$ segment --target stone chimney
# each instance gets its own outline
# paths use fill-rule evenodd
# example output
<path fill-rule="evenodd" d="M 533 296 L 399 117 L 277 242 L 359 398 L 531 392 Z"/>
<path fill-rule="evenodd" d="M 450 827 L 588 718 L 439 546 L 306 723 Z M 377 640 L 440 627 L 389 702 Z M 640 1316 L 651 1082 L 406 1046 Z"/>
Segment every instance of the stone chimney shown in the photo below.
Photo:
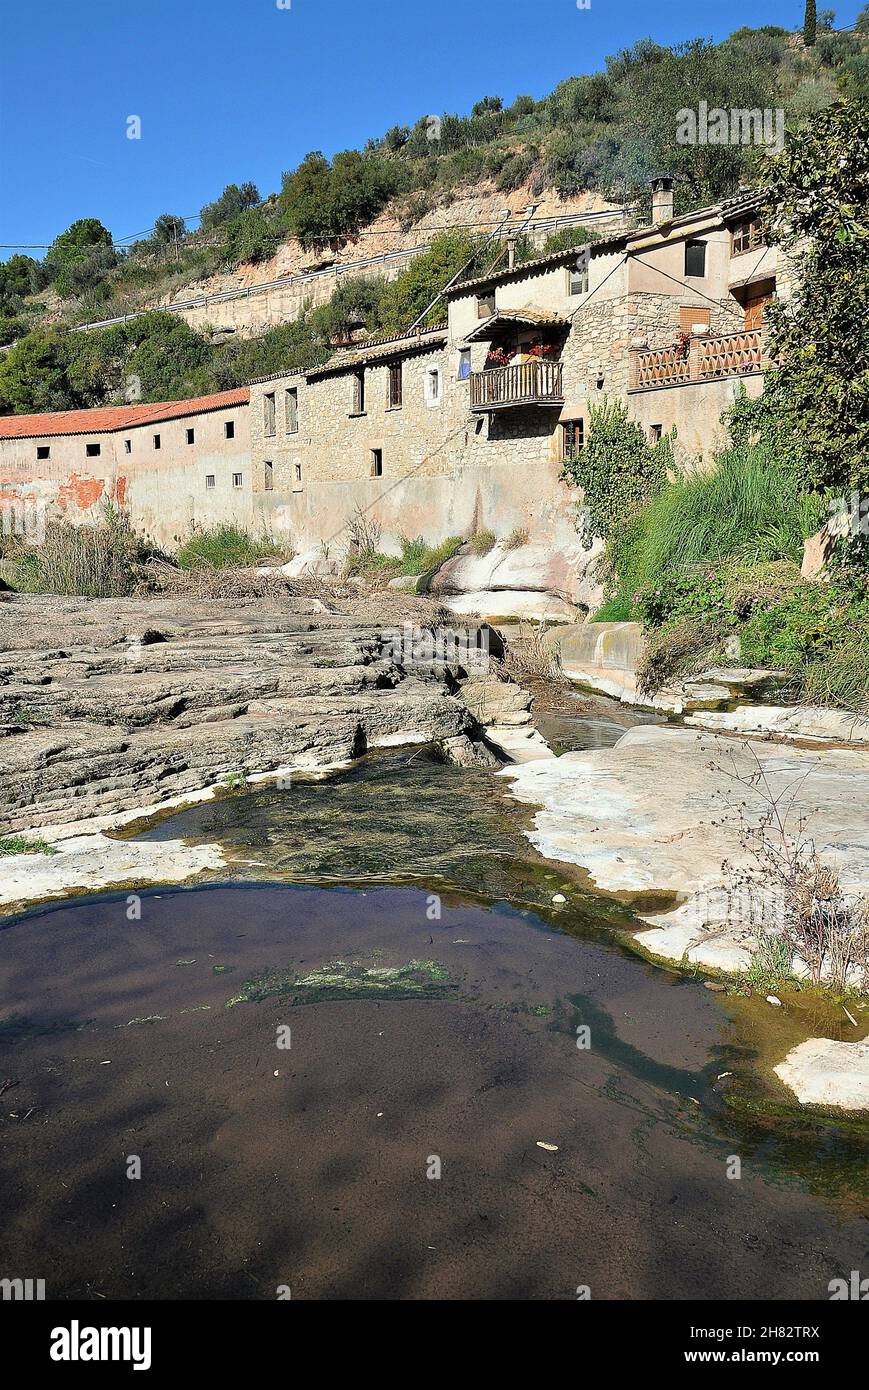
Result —
<path fill-rule="evenodd" d="M 652 192 L 652 209 L 651 218 L 653 226 L 672 220 L 674 210 L 673 178 L 665 174 L 653 179 L 651 184 Z"/>

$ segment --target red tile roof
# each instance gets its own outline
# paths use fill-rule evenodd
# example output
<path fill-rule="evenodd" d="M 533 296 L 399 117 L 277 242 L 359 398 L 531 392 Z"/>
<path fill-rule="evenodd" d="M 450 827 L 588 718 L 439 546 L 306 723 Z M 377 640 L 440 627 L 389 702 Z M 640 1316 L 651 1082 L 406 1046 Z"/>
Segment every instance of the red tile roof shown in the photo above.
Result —
<path fill-rule="evenodd" d="M 118 431 L 136 426 L 248 404 L 250 397 L 249 387 L 244 387 L 187 400 L 63 411 L 40 414 L 0 416 L 0 439 L 6 439 L 70 435 L 87 435 Z"/>

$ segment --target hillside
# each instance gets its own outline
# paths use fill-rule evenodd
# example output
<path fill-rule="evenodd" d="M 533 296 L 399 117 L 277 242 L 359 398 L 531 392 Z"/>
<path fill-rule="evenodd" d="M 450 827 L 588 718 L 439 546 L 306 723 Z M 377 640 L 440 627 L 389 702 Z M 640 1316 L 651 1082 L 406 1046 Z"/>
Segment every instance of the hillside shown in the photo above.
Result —
<path fill-rule="evenodd" d="M 816 44 L 807 49 L 801 36 L 776 27 L 740 30 L 718 45 L 698 38 L 672 49 L 645 39 L 607 60 L 605 71 L 566 79 L 540 101 L 521 94 L 508 106 L 500 96 L 483 96 L 467 115 L 423 116 L 328 160 L 316 150 L 283 176 L 281 191 L 263 198 L 252 183 L 232 184 L 201 210 L 196 228 L 170 212 L 160 215 L 147 239 L 119 247 L 97 217 L 81 219 L 57 237 L 41 263 L 19 254 L 0 268 L 0 344 L 13 344 L 0 363 L 0 411 L 15 411 L 97 404 L 116 398 L 131 374 L 146 400 L 235 385 L 248 375 L 317 360 L 348 332 L 402 330 L 397 306 L 412 307 L 429 287 L 435 292 L 509 207 L 515 214 L 536 203 L 535 219 L 632 206 L 642 219 L 648 211 L 648 179 L 665 168 L 676 176 L 677 212 L 725 197 L 754 176 L 766 151 L 762 145 L 679 143 L 679 113 L 699 107 L 783 112 L 789 132 L 843 95 L 865 104 L 869 98 L 869 6 L 852 32 L 833 32 L 830 11 L 821 16 Z M 403 293 L 387 289 L 410 273 L 407 260 L 356 269 L 352 277 L 320 277 L 287 294 L 236 299 L 217 311 L 211 303 L 167 318 L 159 309 L 191 298 L 223 294 L 329 266 L 336 266 L 437 243 L 440 228 L 447 238 Z M 68 328 L 146 311 L 157 311 L 115 330 L 69 335 Z M 532 255 L 543 235 L 519 250 Z"/>

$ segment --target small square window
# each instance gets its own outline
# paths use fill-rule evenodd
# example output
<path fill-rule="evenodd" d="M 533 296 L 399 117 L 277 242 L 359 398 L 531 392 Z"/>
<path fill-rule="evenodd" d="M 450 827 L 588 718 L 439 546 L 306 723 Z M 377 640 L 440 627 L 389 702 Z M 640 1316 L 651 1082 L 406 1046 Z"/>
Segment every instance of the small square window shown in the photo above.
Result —
<path fill-rule="evenodd" d="M 193 445 L 195 442 L 195 432 L 194 428 L 186 428 L 186 443 L 189 445 Z"/>
<path fill-rule="evenodd" d="M 686 241 L 685 246 L 685 261 L 684 272 L 686 276 L 701 278 L 706 275 L 706 243 L 702 241 Z"/>
<path fill-rule="evenodd" d="M 153 446 L 155 450 L 159 450 L 161 447 L 161 437 L 159 433 L 155 433 L 153 436 Z"/>
<path fill-rule="evenodd" d="M 50 446 L 37 446 L 36 455 L 38 460 L 48 460 L 50 457 Z"/>
<path fill-rule="evenodd" d="M 271 492 L 274 488 L 274 470 L 272 461 L 264 461 L 264 491 Z"/>
<path fill-rule="evenodd" d="M 235 436 L 235 425 L 234 421 L 226 421 L 224 424 L 224 434 L 226 439 L 233 439 Z"/>
<path fill-rule="evenodd" d="M 205 475 L 205 486 L 207 490 L 211 490 L 215 488 L 216 480 L 215 475 Z"/>
<path fill-rule="evenodd" d="M 86 457 L 99 457 L 101 453 L 101 447 L 100 443 L 88 443 L 86 446 Z"/>
<path fill-rule="evenodd" d="M 239 472 L 232 475 L 233 487 L 235 489 L 241 489 L 243 486 L 243 474 Z"/>
<path fill-rule="evenodd" d="M 132 442 L 129 438 L 124 440 L 124 450 L 126 454 L 130 454 L 132 449 Z"/>
<path fill-rule="evenodd" d="M 375 449 L 371 451 L 371 477 L 376 478 L 383 476 L 383 453 L 381 449 Z"/>
<path fill-rule="evenodd" d="M 589 252 L 579 252 L 575 265 L 569 268 L 569 294 L 573 296 L 588 293 L 589 285 Z"/>

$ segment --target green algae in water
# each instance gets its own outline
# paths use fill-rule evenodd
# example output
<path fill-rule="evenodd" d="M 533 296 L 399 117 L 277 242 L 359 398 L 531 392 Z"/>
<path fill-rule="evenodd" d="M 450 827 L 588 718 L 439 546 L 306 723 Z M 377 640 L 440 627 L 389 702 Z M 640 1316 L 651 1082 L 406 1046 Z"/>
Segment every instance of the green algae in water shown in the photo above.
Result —
<path fill-rule="evenodd" d="M 449 991 L 447 972 L 435 961 L 413 960 L 399 967 L 365 965 L 357 961 L 335 960 L 301 976 L 293 971 L 266 970 L 246 981 L 237 995 L 226 1002 L 228 1008 L 247 1002 L 258 1002 L 277 997 L 291 1000 L 294 1005 L 341 1000 L 370 1000 L 443 999 Z"/>

